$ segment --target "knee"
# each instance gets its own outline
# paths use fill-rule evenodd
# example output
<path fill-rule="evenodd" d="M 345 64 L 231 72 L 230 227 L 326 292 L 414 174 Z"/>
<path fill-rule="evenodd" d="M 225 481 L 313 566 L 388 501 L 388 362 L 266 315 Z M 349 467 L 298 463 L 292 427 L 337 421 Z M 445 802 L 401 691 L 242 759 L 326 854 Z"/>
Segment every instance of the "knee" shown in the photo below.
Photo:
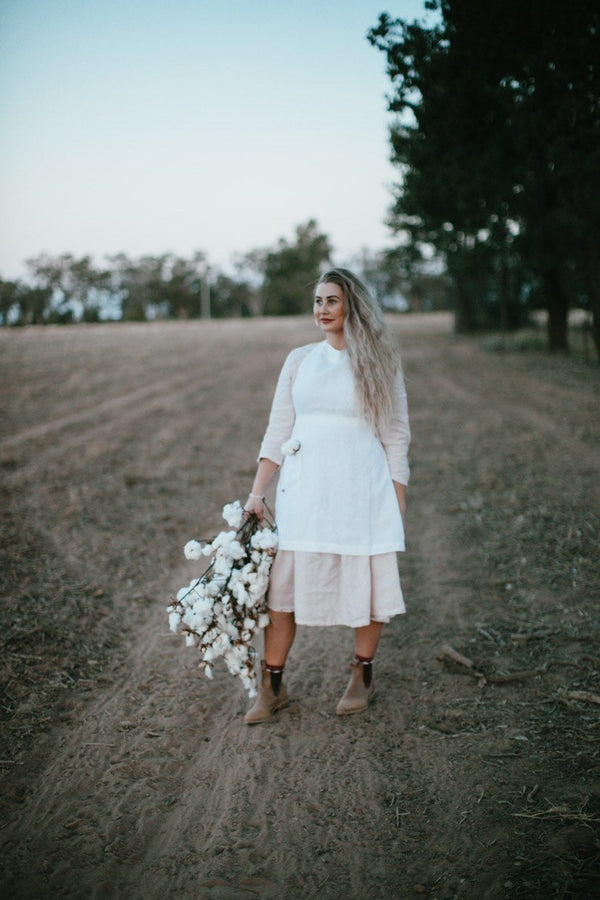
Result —
<path fill-rule="evenodd" d="M 288 626 L 295 624 L 294 612 L 286 612 L 269 610 L 269 617 L 272 625 L 283 625 Z"/>

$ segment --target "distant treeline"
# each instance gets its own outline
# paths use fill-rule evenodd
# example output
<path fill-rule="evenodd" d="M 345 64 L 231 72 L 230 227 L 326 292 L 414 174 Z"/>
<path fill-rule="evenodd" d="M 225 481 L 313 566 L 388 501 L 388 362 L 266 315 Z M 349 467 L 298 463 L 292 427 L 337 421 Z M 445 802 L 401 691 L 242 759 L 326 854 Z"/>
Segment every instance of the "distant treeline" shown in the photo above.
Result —
<path fill-rule="evenodd" d="M 109 320 L 144 321 L 155 319 L 190 319 L 204 317 L 245 317 L 267 315 L 294 315 L 309 312 L 312 305 L 312 290 L 324 266 L 331 263 L 332 249 L 328 236 L 321 232 L 315 219 L 296 227 L 293 240 L 280 239 L 274 247 L 254 250 L 236 259 L 229 274 L 210 266 L 205 253 L 197 252 L 190 259 L 170 254 L 133 259 L 123 253 L 107 258 L 104 266 L 96 265 L 90 255 L 78 259 L 68 253 L 57 256 L 41 255 L 27 261 L 27 279 L 23 281 L 0 281 L 0 325 L 21 325 L 63 324 Z M 451 290 L 449 279 L 431 264 L 415 266 L 400 252 L 376 253 L 364 251 L 348 264 L 365 278 L 383 305 L 395 309 L 440 309 L 449 307 Z"/>
<path fill-rule="evenodd" d="M 531 304 L 547 308 L 549 349 L 567 350 L 569 306 L 591 310 L 595 344 L 600 355 L 600 5 L 597 0 L 579 0 L 574 5 L 558 0 L 426 0 L 425 7 L 433 11 L 436 24 L 392 19 L 384 13 L 368 36 L 370 43 L 385 53 L 391 85 L 389 108 L 394 116 L 391 134 L 393 160 L 400 175 L 390 222 L 394 231 L 409 236 L 409 248 L 416 258 L 435 247 L 453 281 L 457 330 L 470 331 L 493 324 L 497 316 L 505 329 L 520 325 Z"/>

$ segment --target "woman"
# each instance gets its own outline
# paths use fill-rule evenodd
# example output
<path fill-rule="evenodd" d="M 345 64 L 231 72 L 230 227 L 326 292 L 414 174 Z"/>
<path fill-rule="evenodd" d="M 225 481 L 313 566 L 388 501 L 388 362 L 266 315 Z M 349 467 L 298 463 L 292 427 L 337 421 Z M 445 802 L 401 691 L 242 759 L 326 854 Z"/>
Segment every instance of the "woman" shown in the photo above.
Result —
<path fill-rule="evenodd" d="M 314 318 L 326 340 L 295 349 L 286 359 L 278 381 L 267 429 L 261 446 L 257 473 L 244 509 L 262 518 L 265 487 L 281 466 L 276 505 L 280 547 L 272 565 L 269 593 L 270 624 L 266 627 L 261 687 L 256 701 L 245 717 L 247 725 L 265 721 L 289 699 L 281 678 L 297 625 L 347 625 L 355 629 L 355 651 L 350 682 L 335 711 L 341 715 L 360 712 L 368 706 L 374 691 L 372 664 L 383 625 L 394 615 L 405 612 L 395 552 L 404 550 L 403 522 L 409 473 L 407 454 L 410 437 L 405 387 L 398 358 L 380 310 L 363 283 L 347 269 L 335 268 L 324 273 L 315 289 Z"/>

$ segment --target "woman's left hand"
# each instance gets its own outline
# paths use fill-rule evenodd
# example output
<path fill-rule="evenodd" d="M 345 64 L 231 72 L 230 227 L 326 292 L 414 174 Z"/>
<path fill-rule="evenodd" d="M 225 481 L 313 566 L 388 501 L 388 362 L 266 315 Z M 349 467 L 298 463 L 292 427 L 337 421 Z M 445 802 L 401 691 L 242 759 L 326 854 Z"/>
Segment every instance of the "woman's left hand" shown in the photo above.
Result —
<path fill-rule="evenodd" d="M 263 501 L 260 497 L 254 496 L 249 496 L 244 506 L 246 513 L 255 515 L 260 520 L 262 520 L 264 513 L 264 506 Z"/>

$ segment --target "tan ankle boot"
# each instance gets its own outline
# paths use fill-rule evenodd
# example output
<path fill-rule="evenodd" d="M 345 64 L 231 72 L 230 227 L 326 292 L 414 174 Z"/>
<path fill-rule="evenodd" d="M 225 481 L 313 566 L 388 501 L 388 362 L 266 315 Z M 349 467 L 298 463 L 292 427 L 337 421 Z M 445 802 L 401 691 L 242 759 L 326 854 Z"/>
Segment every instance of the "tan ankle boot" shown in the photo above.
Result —
<path fill-rule="evenodd" d="M 368 707 L 372 699 L 374 692 L 374 684 L 372 678 L 372 665 L 365 665 L 361 662 L 353 662 L 351 677 L 345 692 L 337 705 L 336 712 L 339 715 L 347 715 L 361 712 Z"/>
<path fill-rule="evenodd" d="M 274 673 L 268 671 L 264 660 L 261 659 L 262 675 L 261 683 L 257 697 L 253 705 L 245 716 L 245 724 L 252 725 L 267 721 L 272 717 L 273 713 L 288 703 L 288 695 L 285 687 Z"/>

